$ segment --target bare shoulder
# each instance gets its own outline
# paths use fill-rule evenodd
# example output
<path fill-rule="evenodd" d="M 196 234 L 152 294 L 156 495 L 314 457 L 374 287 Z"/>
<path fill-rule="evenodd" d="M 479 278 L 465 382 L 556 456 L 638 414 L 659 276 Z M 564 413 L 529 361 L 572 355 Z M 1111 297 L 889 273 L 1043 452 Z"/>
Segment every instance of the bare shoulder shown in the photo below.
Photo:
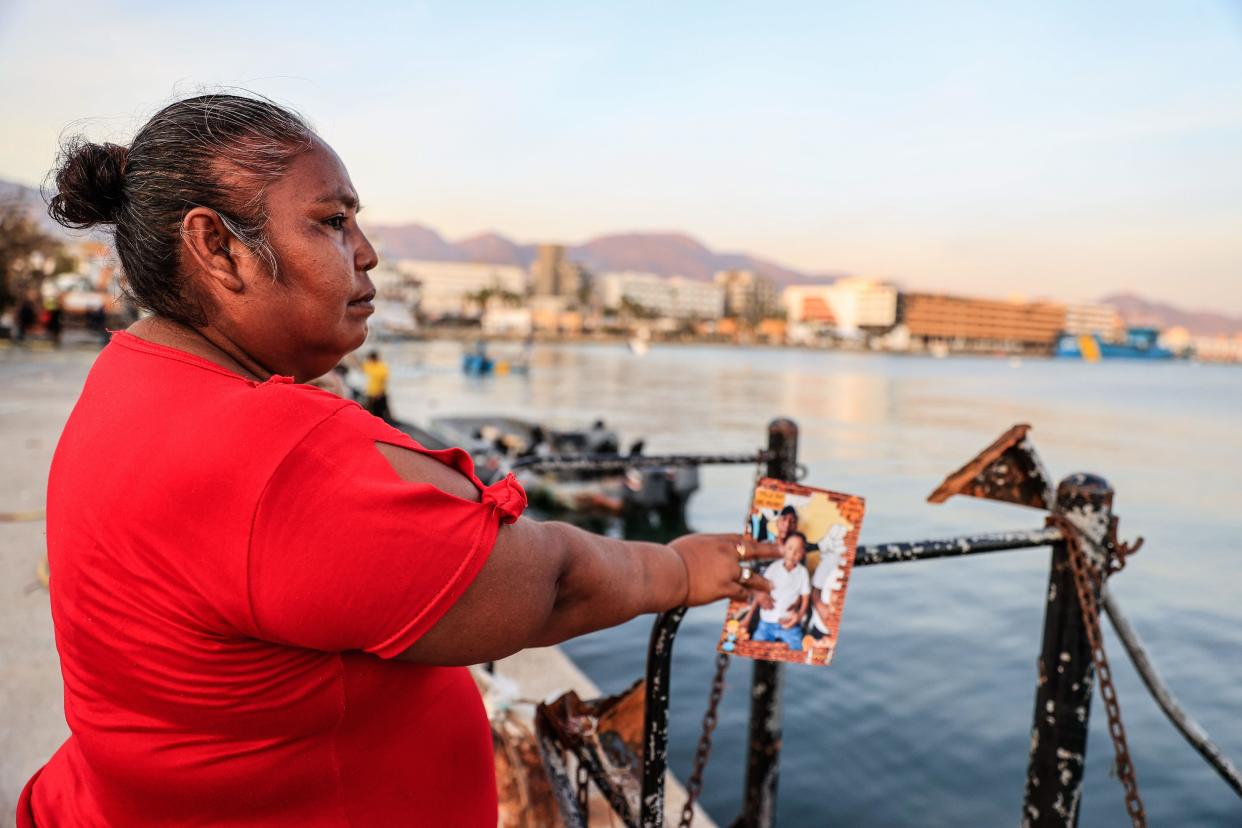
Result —
<path fill-rule="evenodd" d="M 384 442 L 376 441 L 374 446 L 403 480 L 429 484 L 460 498 L 478 501 L 481 495 L 474 484 L 464 475 L 455 469 L 433 458 L 410 449 Z"/>

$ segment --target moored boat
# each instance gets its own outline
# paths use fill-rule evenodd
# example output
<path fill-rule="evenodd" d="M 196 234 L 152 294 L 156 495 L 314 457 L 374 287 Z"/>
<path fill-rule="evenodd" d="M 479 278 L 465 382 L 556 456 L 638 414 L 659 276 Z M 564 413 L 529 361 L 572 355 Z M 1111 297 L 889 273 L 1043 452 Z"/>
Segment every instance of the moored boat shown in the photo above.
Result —
<path fill-rule="evenodd" d="M 642 462 L 642 441 L 637 441 L 622 454 L 620 436 L 599 420 L 586 429 L 553 429 L 542 424 L 512 417 L 476 415 L 436 417 L 425 430 L 403 424 L 402 428 L 422 444 L 432 446 L 460 446 L 473 456 L 479 476 L 486 484 L 514 470 L 534 505 L 546 512 L 640 518 L 666 525 L 678 525 L 684 521 L 686 503 L 699 486 L 698 467 L 652 465 Z"/>
<path fill-rule="evenodd" d="M 1094 334 L 1084 335 L 1062 334 L 1058 339 L 1054 352 L 1055 357 L 1082 359 L 1089 362 L 1115 358 L 1163 360 L 1172 359 L 1176 356 L 1173 352 L 1159 345 L 1159 332 L 1154 328 L 1134 327 L 1127 330 L 1124 340 L 1120 341 L 1105 340 Z"/>

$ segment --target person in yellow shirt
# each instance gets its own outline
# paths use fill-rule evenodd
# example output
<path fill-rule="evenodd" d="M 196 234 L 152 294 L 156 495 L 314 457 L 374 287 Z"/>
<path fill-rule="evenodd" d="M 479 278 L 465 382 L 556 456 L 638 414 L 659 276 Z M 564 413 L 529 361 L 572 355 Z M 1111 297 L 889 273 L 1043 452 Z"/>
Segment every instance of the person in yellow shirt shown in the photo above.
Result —
<path fill-rule="evenodd" d="M 387 387 L 390 370 L 388 365 L 381 358 L 378 350 L 371 350 L 362 365 L 362 370 L 366 378 L 366 385 L 363 405 L 370 413 L 392 423 L 393 418 L 389 408 L 387 396 Z"/>

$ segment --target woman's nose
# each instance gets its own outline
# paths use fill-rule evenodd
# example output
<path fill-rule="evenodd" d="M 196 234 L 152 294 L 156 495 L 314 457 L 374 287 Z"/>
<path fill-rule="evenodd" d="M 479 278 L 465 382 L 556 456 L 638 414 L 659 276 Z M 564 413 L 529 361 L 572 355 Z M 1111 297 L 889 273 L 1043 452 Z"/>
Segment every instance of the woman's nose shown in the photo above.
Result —
<path fill-rule="evenodd" d="M 368 271 L 376 267 L 378 263 L 378 255 L 375 249 L 365 235 L 366 234 L 360 232 L 362 242 L 356 253 L 356 260 L 358 269 Z"/>

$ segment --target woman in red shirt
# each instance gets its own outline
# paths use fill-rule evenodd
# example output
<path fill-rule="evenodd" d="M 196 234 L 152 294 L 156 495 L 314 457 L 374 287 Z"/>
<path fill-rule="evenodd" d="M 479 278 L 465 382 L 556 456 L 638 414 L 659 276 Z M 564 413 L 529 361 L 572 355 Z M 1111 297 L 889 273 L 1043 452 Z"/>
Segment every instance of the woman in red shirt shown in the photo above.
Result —
<path fill-rule="evenodd" d="M 429 451 L 351 403 L 303 383 L 327 372 L 366 338 L 376 253 L 356 223 L 358 197 L 340 159 L 299 117 L 265 100 L 223 94 L 184 99 L 156 113 L 127 147 L 76 142 L 64 148 L 51 215 L 72 228 L 111 225 L 129 292 L 151 315 L 114 336 L 93 367 L 56 450 L 49 481 L 47 517 L 52 603 L 71 736 L 27 785 L 19 802 L 18 825 L 494 826 L 497 813 L 490 736 L 479 695 L 462 666 L 501 658 L 525 647 L 551 644 L 646 613 L 743 594 L 735 535 L 690 535 L 666 545 L 606 539 L 560 523 L 522 519 L 526 495 L 511 477 L 485 488 L 462 450 Z"/>

